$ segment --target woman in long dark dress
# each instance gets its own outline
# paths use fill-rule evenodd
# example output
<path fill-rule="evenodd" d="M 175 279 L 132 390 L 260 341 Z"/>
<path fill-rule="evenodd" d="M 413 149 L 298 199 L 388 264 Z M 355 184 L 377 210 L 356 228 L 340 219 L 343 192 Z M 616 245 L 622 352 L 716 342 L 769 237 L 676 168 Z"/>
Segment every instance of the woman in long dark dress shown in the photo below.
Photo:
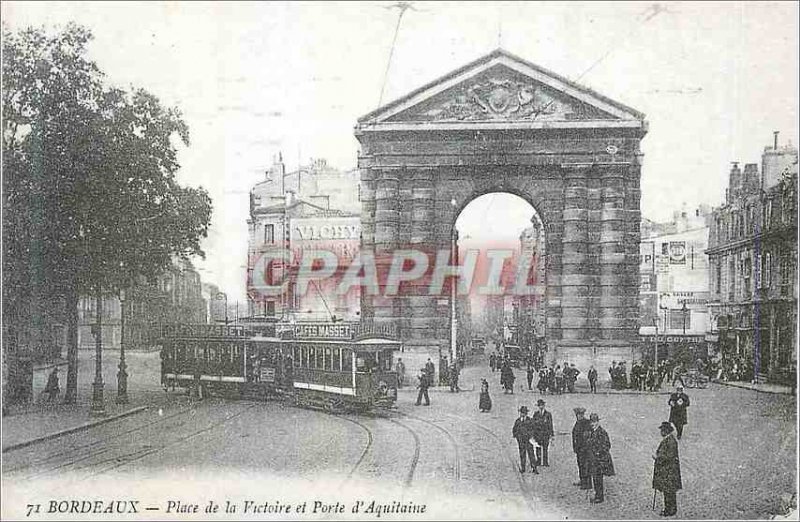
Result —
<path fill-rule="evenodd" d="M 481 388 L 479 402 L 479 408 L 480 412 L 487 412 L 491 410 L 492 406 L 492 402 L 489 393 L 489 387 L 488 383 L 485 379 L 481 379 Z"/>

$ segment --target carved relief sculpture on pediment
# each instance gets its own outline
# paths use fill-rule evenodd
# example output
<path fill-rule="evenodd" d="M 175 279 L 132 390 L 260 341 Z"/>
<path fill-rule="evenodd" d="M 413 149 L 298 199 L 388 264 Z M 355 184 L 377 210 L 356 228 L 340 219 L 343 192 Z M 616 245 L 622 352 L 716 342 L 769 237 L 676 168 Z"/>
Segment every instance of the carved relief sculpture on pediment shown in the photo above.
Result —
<path fill-rule="evenodd" d="M 490 77 L 484 80 L 463 85 L 451 91 L 449 98 L 429 108 L 417 116 L 427 120 L 448 120 L 467 121 L 490 120 L 534 120 L 538 121 L 557 120 L 587 120 L 610 119 L 611 116 L 578 100 L 568 100 L 551 95 L 546 88 L 531 82 L 524 82 L 506 78 Z"/>

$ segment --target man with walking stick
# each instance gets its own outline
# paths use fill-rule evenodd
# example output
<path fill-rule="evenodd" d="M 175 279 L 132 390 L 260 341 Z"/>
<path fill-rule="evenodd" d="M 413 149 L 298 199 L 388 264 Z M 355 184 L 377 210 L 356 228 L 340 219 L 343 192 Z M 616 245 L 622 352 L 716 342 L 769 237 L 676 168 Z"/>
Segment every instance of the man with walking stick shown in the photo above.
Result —
<path fill-rule="evenodd" d="M 654 461 L 653 486 L 654 492 L 653 509 L 655 509 L 655 491 L 662 491 L 664 498 L 664 508 L 659 515 L 664 516 L 675 516 L 677 511 L 677 502 L 676 491 L 682 488 L 678 445 L 671 422 L 662 422 L 659 428 L 662 438 L 656 453 L 653 457 Z"/>

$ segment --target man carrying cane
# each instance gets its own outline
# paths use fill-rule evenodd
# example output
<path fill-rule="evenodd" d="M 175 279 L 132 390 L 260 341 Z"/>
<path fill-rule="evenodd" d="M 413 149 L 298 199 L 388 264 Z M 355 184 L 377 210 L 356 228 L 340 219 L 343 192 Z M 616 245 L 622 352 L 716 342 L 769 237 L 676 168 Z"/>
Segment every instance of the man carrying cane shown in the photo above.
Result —
<path fill-rule="evenodd" d="M 677 490 L 682 489 L 678 444 L 673 432 L 673 428 L 671 422 L 662 422 L 659 428 L 662 438 L 656 453 L 653 457 L 654 461 L 654 471 L 652 485 L 654 489 L 654 496 L 653 509 L 655 509 L 655 491 L 662 491 L 664 496 L 664 509 L 659 515 L 664 516 L 674 516 L 677 512 L 677 501 L 676 494 Z"/>

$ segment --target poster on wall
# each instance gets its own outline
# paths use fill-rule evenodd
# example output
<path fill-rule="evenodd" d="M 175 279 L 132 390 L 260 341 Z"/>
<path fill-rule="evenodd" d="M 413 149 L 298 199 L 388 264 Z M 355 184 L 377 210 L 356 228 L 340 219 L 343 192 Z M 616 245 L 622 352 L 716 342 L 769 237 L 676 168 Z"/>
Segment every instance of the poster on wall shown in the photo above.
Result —
<path fill-rule="evenodd" d="M 683 241 L 671 241 L 669 244 L 669 264 L 674 265 L 686 265 L 686 243 Z"/>

